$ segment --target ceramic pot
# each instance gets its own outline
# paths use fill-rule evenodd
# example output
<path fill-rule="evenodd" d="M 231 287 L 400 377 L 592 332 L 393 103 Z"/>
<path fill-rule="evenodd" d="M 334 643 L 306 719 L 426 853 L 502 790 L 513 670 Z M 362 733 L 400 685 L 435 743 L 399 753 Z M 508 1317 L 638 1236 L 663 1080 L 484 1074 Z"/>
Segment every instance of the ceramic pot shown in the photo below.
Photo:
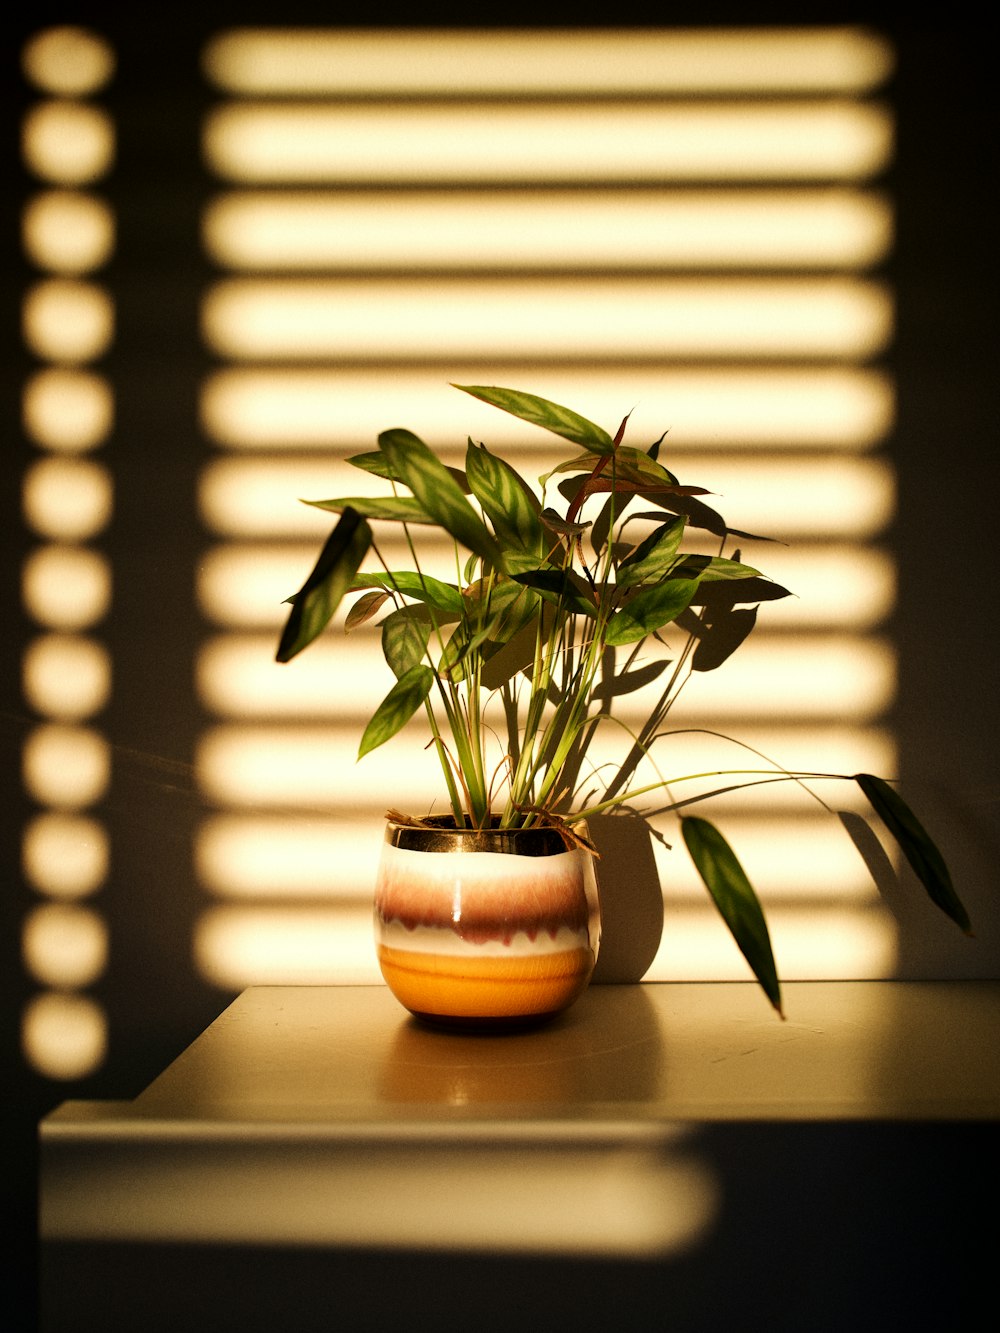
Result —
<path fill-rule="evenodd" d="M 556 828 L 456 830 L 451 816 L 428 819 L 423 827 L 387 822 L 376 887 L 374 911 L 377 952 L 382 974 L 397 999 L 417 1017 L 436 1025 L 484 1030 L 523 1027 L 545 1021 L 571 1004 L 590 983 L 601 935 L 594 857 L 582 847 L 570 847 Z"/>

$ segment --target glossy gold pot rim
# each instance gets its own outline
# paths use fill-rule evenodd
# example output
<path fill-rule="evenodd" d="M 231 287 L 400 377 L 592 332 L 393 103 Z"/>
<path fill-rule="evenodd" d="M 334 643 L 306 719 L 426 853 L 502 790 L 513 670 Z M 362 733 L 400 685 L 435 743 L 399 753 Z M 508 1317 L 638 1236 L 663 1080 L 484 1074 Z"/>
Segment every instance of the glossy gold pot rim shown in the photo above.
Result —
<path fill-rule="evenodd" d="M 385 841 L 393 847 L 421 852 L 446 854 L 488 852 L 526 856 L 551 856 L 575 849 L 575 843 L 555 825 L 538 825 L 527 828 L 456 829 L 453 815 L 423 816 L 419 823 L 399 822 L 391 816 L 387 817 Z M 574 830 L 588 837 L 586 828 L 581 820 Z"/>

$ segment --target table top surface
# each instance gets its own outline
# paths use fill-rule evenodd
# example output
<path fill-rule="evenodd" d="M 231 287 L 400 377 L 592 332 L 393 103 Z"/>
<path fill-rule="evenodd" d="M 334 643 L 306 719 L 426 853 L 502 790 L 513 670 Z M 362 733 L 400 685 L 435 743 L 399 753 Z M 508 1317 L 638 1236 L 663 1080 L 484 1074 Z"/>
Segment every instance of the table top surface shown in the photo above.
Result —
<path fill-rule="evenodd" d="M 112 1120 L 137 1128 L 242 1125 L 387 1127 L 407 1121 L 470 1130 L 478 1124 L 657 1123 L 680 1120 L 995 1119 L 1000 1111 L 1000 982 L 863 982 L 786 982 L 784 1021 L 776 1015 L 753 983 L 673 983 L 592 986 L 576 1004 L 544 1028 L 515 1034 L 485 1036 L 434 1031 L 412 1019 L 384 986 L 262 986 L 249 988 L 136 1099 L 128 1103 L 67 1102 L 43 1123 L 43 1133 Z"/>

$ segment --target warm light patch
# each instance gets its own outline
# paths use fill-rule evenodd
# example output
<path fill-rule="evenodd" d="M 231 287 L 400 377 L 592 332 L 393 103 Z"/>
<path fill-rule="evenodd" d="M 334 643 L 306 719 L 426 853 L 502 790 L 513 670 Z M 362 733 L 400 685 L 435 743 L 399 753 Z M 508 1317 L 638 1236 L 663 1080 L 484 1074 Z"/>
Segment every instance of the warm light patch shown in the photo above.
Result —
<path fill-rule="evenodd" d="M 25 251 L 35 264 L 56 273 L 75 275 L 85 273 L 106 263 L 114 247 L 114 218 L 107 204 L 93 196 L 71 191 L 51 191 L 39 195 L 29 202 L 22 217 L 22 232 Z"/>
<path fill-rule="evenodd" d="M 91 284 L 65 278 L 53 278 L 37 283 L 29 292 L 24 305 L 23 318 L 23 332 L 26 343 L 38 356 L 52 361 L 74 363 L 92 360 L 104 354 L 112 340 L 114 325 L 113 305 L 107 293 L 101 288 Z"/>
<path fill-rule="evenodd" d="M 40 459 L 26 473 L 23 484 L 23 511 L 29 526 L 38 534 L 58 541 L 71 542 L 91 538 L 103 530 L 111 515 L 112 499 L 111 480 L 107 469 L 89 460 L 50 457 Z"/>
<path fill-rule="evenodd" d="M 659 266 L 675 268 L 813 268 L 869 266 L 885 256 L 892 238 L 892 218 L 887 202 L 870 194 L 835 190 L 750 192 L 607 191 L 590 189 L 579 191 L 296 193 L 235 192 L 216 198 L 203 216 L 206 251 L 224 267 L 249 270 L 342 269 L 489 269 Z"/>
<path fill-rule="evenodd" d="M 864 92 L 884 81 L 895 67 L 891 46 L 876 34 L 857 28 L 733 28 L 640 30 L 588 28 L 465 30 L 388 29 L 377 31 L 324 28 L 303 30 L 237 28 L 214 36 L 204 51 L 203 66 L 208 79 L 225 92 L 249 94 L 369 94 L 391 88 L 403 94 L 589 94 L 660 94 L 665 87 L 680 93 L 818 92 Z"/>
<path fill-rule="evenodd" d="M 32 108 L 24 118 L 22 132 L 22 153 L 27 167 L 38 177 L 52 183 L 67 186 L 87 186 L 107 173 L 113 163 L 115 148 L 113 124 L 107 114 L 97 107 L 73 102 L 45 101 Z"/>
<path fill-rule="evenodd" d="M 870 459 L 834 457 L 823 461 L 758 460 L 754 463 L 728 458 L 684 458 L 682 479 L 696 481 L 712 490 L 706 501 L 717 505 L 735 527 L 771 538 L 863 538 L 878 534 L 893 514 L 895 498 L 892 472 L 886 463 Z M 204 468 L 199 494 L 202 517 L 209 529 L 221 534 L 287 538 L 319 535 L 334 523 L 333 514 L 299 502 L 333 497 L 385 495 L 385 484 L 335 459 L 270 460 L 229 456 Z M 563 456 L 538 453 L 537 474 L 542 474 Z M 766 566 L 766 555 L 752 555 Z M 458 454 L 450 462 L 460 463 L 464 455 Z"/>
<path fill-rule="evenodd" d="M 107 1026 L 105 1017 L 99 1005 L 84 995 L 47 992 L 36 997 L 25 1010 L 22 1021 L 22 1045 L 28 1062 L 44 1076 L 67 1081 L 84 1077 L 99 1068 L 105 1058 L 107 1042 Z"/>
<path fill-rule="evenodd" d="M 92 716 L 104 707 L 110 695 L 111 683 L 110 659 L 106 649 L 92 639 L 63 634 L 49 634 L 35 639 L 26 649 L 23 660 L 23 685 L 25 698 L 40 715 L 64 721 L 79 721 Z"/>
<path fill-rule="evenodd" d="M 25 922 L 22 937 L 22 952 L 27 969 L 37 981 L 52 987 L 77 988 L 92 984 L 103 972 L 107 956 L 107 930 L 101 918 L 92 911 L 72 905 L 53 903 L 36 907 Z"/>
<path fill-rule="evenodd" d="M 840 980 L 892 978 L 898 951 L 892 918 L 882 910 L 866 912 L 814 902 L 799 910 L 787 909 L 765 902 L 773 947 L 782 980 Z M 752 980 L 750 969 L 712 908 L 702 911 L 671 908 L 668 885 L 666 911 L 661 946 L 644 978 L 648 981 L 701 981 L 708 975 L 717 980 Z"/>
<path fill-rule="evenodd" d="M 479 183 L 484 181 L 523 184 L 545 183 L 709 181 L 864 180 L 888 166 L 893 147 L 892 118 L 881 107 L 844 100 L 708 102 L 598 101 L 413 103 L 255 102 L 222 104 L 207 115 L 203 137 L 203 153 L 213 173 L 235 183 Z"/>
<path fill-rule="evenodd" d="M 439 765 L 427 746 L 427 732 L 416 719 L 388 744 L 357 760 L 357 751 L 364 719 L 360 710 L 341 725 L 216 725 L 204 735 L 195 761 L 198 783 L 205 796 L 218 806 L 249 811 L 292 811 L 297 807 L 311 817 L 326 816 L 334 808 L 340 818 L 375 818 L 371 833 L 377 842 L 381 838 L 380 822 L 388 804 L 421 813 L 445 809 Z M 740 728 L 740 744 L 690 731 L 678 720 L 678 734 L 665 735 L 653 752 L 659 771 L 649 771 L 645 780 L 676 779 L 675 799 L 731 784 L 714 776 L 721 770 L 761 770 L 768 776 L 792 769 L 851 774 L 862 770 L 892 776 L 896 762 L 892 739 L 881 729 L 817 715 L 798 725 L 776 714 L 767 721 Z M 794 784 L 784 782 L 761 789 L 760 796 L 771 804 L 801 806 L 801 794 Z M 616 732 L 607 734 L 597 752 L 620 761 L 629 741 Z M 689 728 L 712 726 L 715 720 L 705 708 L 686 722 Z M 746 803 L 746 794 L 724 798 L 718 808 L 733 808 Z M 842 784 L 837 784 L 836 800 L 859 799 Z M 681 778 L 701 774 L 709 775 L 704 781 L 679 783 Z M 659 802 L 653 792 L 647 806 L 654 810 Z M 358 838 L 370 836 L 359 826 Z"/>
<path fill-rule="evenodd" d="M 440 767 L 426 748 L 426 739 L 417 727 L 391 747 L 384 747 L 359 762 L 356 756 L 361 733 L 353 727 L 305 725 L 293 726 L 214 726 L 204 733 L 195 759 L 199 787 L 208 799 L 223 806 L 288 810 L 299 808 L 318 815 L 335 808 L 340 816 L 351 817 L 358 809 L 375 808 L 382 814 L 391 791 L 393 804 L 425 808 L 440 789 Z"/>
<path fill-rule="evenodd" d="M 884 349 L 892 333 L 892 303 L 881 285 L 852 278 L 735 278 L 725 281 L 650 277 L 642 279 L 539 280 L 348 280 L 222 280 L 207 294 L 203 307 L 203 335 L 214 352 L 230 358 L 308 359 L 318 357 L 415 357 L 458 358 L 463 356 L 544 357 L 556 346 L 563 356 L 590 358 L 604 354 L 611 345 L 621 357 L 661 358 L 672 354 L 696 359 L 726 357 L 868 357 Z"/>
<path fill-rule="evenodd" d="M 109 564 L 103 555 L 84 547 L 53 544 L 39 547 L 26 560 L 22 575 L 22 598 L 25 609 L 39 624 L 58 630 L 82 629 L 95 624 L 107 613 L 111 599 L 111 574 Z"/>
<path fill-rule="evenodd" d="M 22 863 L 25 874 L 34 887 L 50 897 L 66 900 L 82 898 L 96 891 L 106 878 L 110 859 L 107 833 L 100 823 L 86 816 L 52 811 L 37 815 L 25 829 L 22 844 Z"/>
<path fill-rule="evenodd" d="M 58 452 L 79 452 L 91 449 L 104 442 L 112 427 L 114 408 L 113 396 L 108 381 L 102 376 L 77 368 L 51 367 L 39 371 L 28 380 L 23 394 L 23 418 L 25 429 L 37 443 L 50 450 Z"/>
<path fill-rule="evenodd" d="M 245 815 L 217 815 L 204 823 L 198 833 L 195 854 L 199 878 L 209 891 L 221 897 L 291 899 L 304 897 L 339 898 L 359 895 L 367 902 L 375 881 L 381 845 L 378 821 L 315 816 Z"/>
<path fill-rule="evenodd" d="M 54 723 L 48 723 L 35 728 L 26 741 L 23 752 L 23 776 L 25 788 L 38 803 L 57 809 L 78 809 L 91 805 L 101 798 L 106 791 L 110 777 L 110 753 L 106 741 L 97 732 L 87 728 Z"/>
<path fill-rule="evenodd" d="M 612 429 L 631 410 L 628 439 L 646 445 L 668 429 L 667 454 L 672 457 L 705 448 L 863 451 L 882 441 L 894 422 L 894 398 L 891 380 L 880 370 L 852 365 L 785 368 L 740 365 L 680 369 L 674 364 L 611 367 L 600 363 L 531 371 L 524 386 L 560 402 L 576 404 L 587 417 Z M 351 453 L 371 448 L 379 432 L 391 425 L 405 425 L 429 441 L 462 443 L 470 430 L 497 452 L 536 450 L 544 437 L 535 429 L 449 388 L 440 369 L 359 369 L 260 366 L 219 369 L 204 380 L 200 408 L 202 426 L 215 442 L 237 451 L 315 449 Z M 460 383 L 521 383 L 526 372 L 516 366 L 455 364 L 446 377 Z"/>
<path fill-rule="evenodd" d="M 39 89 L 66 97 L 81 96 L 95 92 L 109 82 L 115 70 L 115 57 L 111 46 L 98 34 L 84 28 L 66 25 L 44 29 L 27 43 L 22 52 L 22 68 L 26 78 Z"/>
<path fill-rule="evenodd" d="M 718 717 L 750 715 L 873 719 L 893 700 L 896 668 L 889 646 L 871 638 L 825 635 L 751 638 L 721 672 L 700 674 L 676 708 L 675 718 L 688 718 L 693 711 Z M 274 637 L 221 636 L 207 643 L 198 657 L 198 689 L 201 702 L 219 717 L 246 718 L 371 716 L 393 681 L 382 662 L 378 639 L 357 637 L 348 644 L 333 632 L 291 665 L 276 666 Z M 655 685 L 623 700 L 622 713 L 635 718 L 658 692 Z M 668 643 L 683 636 L 665 631 Z"/>
<path fill-rule="evenodd" d="M 288 985 L 371 984 L 382 981 L 375 958 L 370 903 L 350 909 L 219 907 L 204 911 L 195 928 L 194 954 L 201 973 L 212 983 L 226 990 L 251 985 Z"/>

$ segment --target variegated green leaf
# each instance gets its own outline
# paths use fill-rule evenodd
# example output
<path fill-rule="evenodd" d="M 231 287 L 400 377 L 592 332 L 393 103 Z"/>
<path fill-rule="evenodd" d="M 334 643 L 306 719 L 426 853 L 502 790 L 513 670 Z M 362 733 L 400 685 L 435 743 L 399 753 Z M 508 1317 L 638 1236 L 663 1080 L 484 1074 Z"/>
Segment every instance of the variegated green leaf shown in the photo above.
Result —
<path fill-rule="evenodd" d="M 418 662 L 398 679 L 380 705 L 364 731 L 358 753 L 359 759 L 387 741 L 405 725 L 428 697 L 434 681 L 434 673 L 429 666 Z"/>
<path fill-rule="evenodd" d="M 387 458 L 380 449 L 348 457 L 345 461 L 356 468 L 389 481 L 398 482 L 404 480 L 396 475 Z M 460 469 L 449 466 L 446 468 L 464 494 L 469 492 L 469 486 L 465 473 Z"/>
<path fill-rule="evenodd" d="M 426 607 L 420 604 L 410 604 L 399 608 L 385 617 L 381 627 L 381 644 L 384 657 L 396 677 L 400 678 L 414 665 L 424 658 L 433 626 L 430 615 Z"/>
<path fill-rule="evenodd" d="M 497 537 L 504 545 L 542 557 L 545 549 L 545 539 L 539 516 L 541 506 L 531 487 L 512 466 L 493 455 L 483 446 L 477 446 L 469 439 L 465 469 L 470 487 L 492 524 Z"/>
<path fill-rule="evenodd" d="M 732 935 L 774 1008 L 782 1014 L 780 986 L 765 917 L 757 896 L 733 850 L 719 830 L 707 820 L 693 816 L 681 818 L 682 835 L 696 868 Z"/>
<path fill-rule="evenodd" d="M 407 485 L 426 512 L 455 539 L 496 569 L 503 569 L 503 555 L 500 547 L 447 469 L 424 442 L 409 431 L 397 429 L 379 435 L 379 445 L 397 476 Z"/>
<path fill-rule="evenodd" d="M 343 514 L 325 543 L 314 567 L 302 587 L 290 600 L 292 608 L 279 641 L 276 657 L 278 662 L 288 662 L 317 637 L 329 623 L 344 595 L 353 584 L 359 568 L 371 544 L 372 534 L 369 525 L 356 511 L 348 509 Z"/>
<path fill-rule="evenodd" d="M 396 592 L 424 602 L 449 615 L 456 616 L 461 615 L 463 608 L 462 594 L 457 585 L 445 583 L 433 577 L 414 571 L 393 571 L 388 573 L 379 571 L 361 574 L 355 581 L 355 587 L 377 587 Z"/>
<path fill-rule="evenodd" d="M 310 506 L 330 512 L 341 513 L 351 509 L 367 518 L 416 524 L 433 524 L 438 521 L 424 509 L 420 501 L 411 496 L 396 496 L 378 497 L 358 496 L 333 499 L 304 501 Z"/>
<path fill-rule="evenodd" d="M 629 556 L 621 562 L 617 570 L 616 581 L 618 587 L 627 588 L 657 581 L 663 578 L 675 563 L 679 546 L 683 536 L 685 525 L 683 517 L 677 517 L 657 527 Z"/>
<path fill-rule="evenodd" d="M 494 386 L 477 386 L 454 384 L 453 386 L 522 420 L 542 427 L 587 449 L 592 453 L 609 454 L 613 451 L 613 439 L 604 429 L 571 410 L 548 400 L 526 392 Z"/>

